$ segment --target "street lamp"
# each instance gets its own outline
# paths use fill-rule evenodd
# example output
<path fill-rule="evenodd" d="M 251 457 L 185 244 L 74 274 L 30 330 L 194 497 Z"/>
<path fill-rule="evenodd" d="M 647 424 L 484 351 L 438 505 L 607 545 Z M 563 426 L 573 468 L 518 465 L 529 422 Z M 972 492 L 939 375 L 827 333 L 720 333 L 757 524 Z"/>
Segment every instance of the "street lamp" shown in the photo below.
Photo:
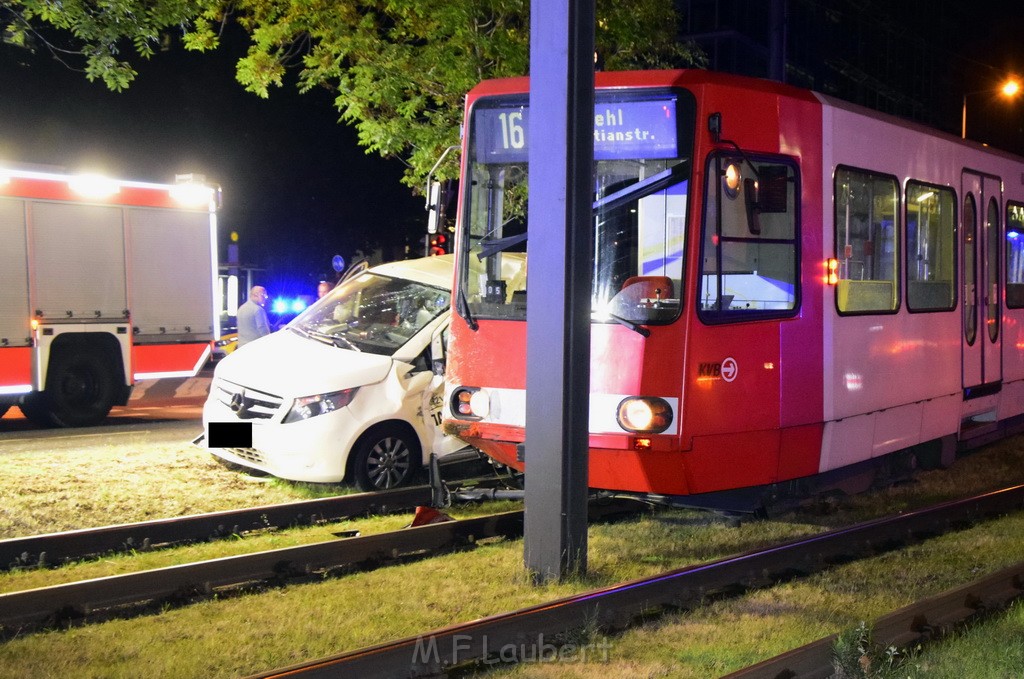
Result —
<path fill-rule="evenodd" d="M 999 87 L 998 92 L 1008 99 L 1013 99 L 1021 92 L 1021 83 L 1014 77 L 1010 77 Z M 990 89 L 985 89 L 963 94 L 962 115 L 962 139 L 966 139 L 967 100 L 967 96 L 981 93 L 995 91 Z"/>

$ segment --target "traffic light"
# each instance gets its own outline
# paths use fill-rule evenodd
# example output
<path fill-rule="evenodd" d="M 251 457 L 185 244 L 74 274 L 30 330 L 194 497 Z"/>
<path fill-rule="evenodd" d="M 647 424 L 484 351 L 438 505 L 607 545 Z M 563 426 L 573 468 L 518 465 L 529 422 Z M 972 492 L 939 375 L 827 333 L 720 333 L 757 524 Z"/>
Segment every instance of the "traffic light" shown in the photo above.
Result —
<path fill-rule="evenodd" d="M 448 253 L 448 237 L 442 233 L 428 235 L 428 255 L 431 256 L 443 255 Z"/>

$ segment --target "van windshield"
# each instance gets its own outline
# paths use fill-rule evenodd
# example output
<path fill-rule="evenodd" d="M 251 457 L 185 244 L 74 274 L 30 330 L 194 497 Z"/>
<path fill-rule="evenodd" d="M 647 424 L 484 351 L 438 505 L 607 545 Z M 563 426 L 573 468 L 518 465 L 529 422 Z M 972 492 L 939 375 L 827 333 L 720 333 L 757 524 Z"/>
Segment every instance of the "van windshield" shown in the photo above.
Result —
<path fill-rule="evenodd" d="M 407 280 L 378 275 L 373 273 L 365 273 L 342 284 L 290 322 L 288 328 L 313 339 L 347 349 L 389 356 L 393 354 L 418 332 L 450 306 L 450 294 L 447 290 Z"/>

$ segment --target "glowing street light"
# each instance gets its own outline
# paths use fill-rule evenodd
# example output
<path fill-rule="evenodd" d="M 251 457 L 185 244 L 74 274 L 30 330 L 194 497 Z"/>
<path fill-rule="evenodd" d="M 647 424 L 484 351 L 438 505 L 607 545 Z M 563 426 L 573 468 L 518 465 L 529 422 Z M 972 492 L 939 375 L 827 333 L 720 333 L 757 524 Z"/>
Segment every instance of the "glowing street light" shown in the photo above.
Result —
<path fill-rule="evenodd" d="M 1010 77 L 999 87 L 998 92 L 1008 99 L 1013 99 L 1021 92 L 1021 83 L 1014 77 Z M 963 96 L 962 115 L 962 138 L 966 140 L 967 96 L 986 92 L 991 92 L 994 90 L 988 89 L 965 93 Z"/>

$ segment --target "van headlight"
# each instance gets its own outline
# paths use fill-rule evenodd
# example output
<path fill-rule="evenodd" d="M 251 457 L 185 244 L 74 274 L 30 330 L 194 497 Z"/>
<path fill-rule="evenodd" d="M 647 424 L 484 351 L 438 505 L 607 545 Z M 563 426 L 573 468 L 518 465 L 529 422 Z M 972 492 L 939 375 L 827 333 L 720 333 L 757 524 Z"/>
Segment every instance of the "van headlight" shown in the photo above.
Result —
<path fill-rule="evenodd" d="M 299 398 L 295 399 L 283 422 L 288 423 L 305 420 L 343 408 L 349 404 L 359 388 L 351 388 L 344 390 Z"/>

